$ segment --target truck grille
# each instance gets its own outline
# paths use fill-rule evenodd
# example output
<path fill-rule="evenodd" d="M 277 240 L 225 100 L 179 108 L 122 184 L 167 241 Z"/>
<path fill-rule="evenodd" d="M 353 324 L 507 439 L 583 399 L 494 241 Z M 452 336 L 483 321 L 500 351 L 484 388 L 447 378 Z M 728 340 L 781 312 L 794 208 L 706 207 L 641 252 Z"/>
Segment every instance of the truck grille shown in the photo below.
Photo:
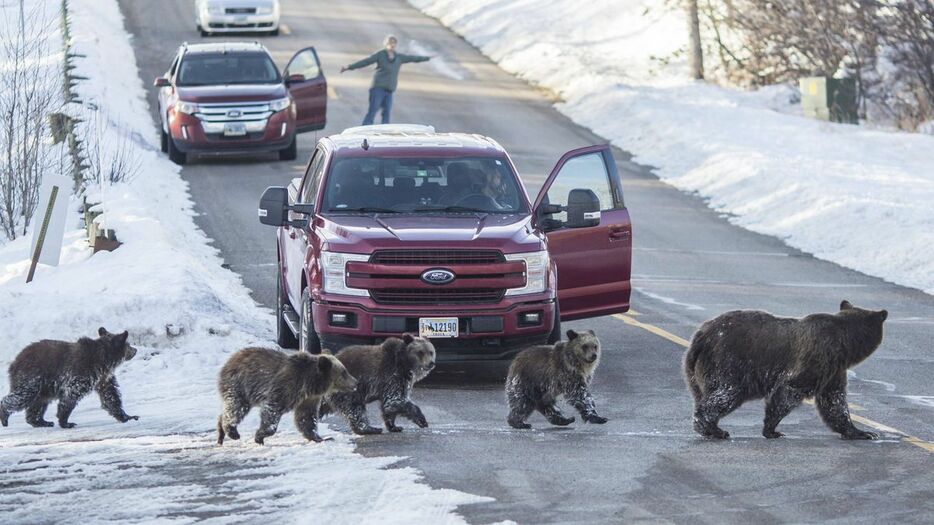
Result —
<path fill-rule="evenodd" d="M 436 288 L 438 289 L 388 289 L 370 290 L 371 296 L 375 302 L 382 304 L 409 305 L 441 305 L 464 304 L 486 304 L 500 302 L 506 290 L 500 289 Z"/>
<path fill-rule="evenodd" d="M 418 265 L 425 266 L 448 265 L 493 264 L 505 262 L 505 258 L 500 252 L 493 250 L 381 250 L 375 252 L 370 259 L 369 263 L 388 265 Z"/>

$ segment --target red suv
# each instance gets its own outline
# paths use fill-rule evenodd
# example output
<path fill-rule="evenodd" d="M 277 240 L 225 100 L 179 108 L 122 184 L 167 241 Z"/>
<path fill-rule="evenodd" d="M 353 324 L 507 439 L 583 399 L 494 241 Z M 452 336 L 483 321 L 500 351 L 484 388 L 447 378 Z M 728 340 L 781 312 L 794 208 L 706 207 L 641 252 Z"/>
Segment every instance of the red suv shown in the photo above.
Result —
<path fill-rule="evenodd" d="M 269 187 L 260 199 L 259 216 L 261 223 L 278 227 L 278 344 L 316 352 L 323 346 L 335 350 L 352 343 L 372 343 L 407 331 L 432 338 L 442 360 L 506 359 L 524 346 L 559 340 L 561 321 L 628 311 L 631 287 L 631 224 L 611 150 L 605 144 L 566 152 L 552 171 L 535 200 L 531 202 L 506 151 L 492 139 L 478 135 L 436 132 L 429 126 L 389 125 L 352 128 L 319 141 L 303 176 L 287 187 Z"/>
<path fill-rule="evenodd" d="M 155 78 L 154 84 L 158 89 L 162 149 L 176 164 L 185 164 L 188 153 L 206 153 L 213 154 L 278 151 L 280 160 L 294 160 L 297 154 L 296 133 L 324 128 L 326 121 L 327 84 L 314 48 L 310 47 L 297 52 L 289 62 L 283 78 L 266 48 L 258 43 L 182 44 L 165 76 Z"/>

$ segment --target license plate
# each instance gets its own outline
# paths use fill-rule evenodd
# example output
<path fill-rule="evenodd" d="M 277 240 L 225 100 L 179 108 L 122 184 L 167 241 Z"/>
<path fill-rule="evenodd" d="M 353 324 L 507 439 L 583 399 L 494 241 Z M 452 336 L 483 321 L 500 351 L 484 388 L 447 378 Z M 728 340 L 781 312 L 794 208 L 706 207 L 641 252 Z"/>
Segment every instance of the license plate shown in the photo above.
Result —
<path fill-rule="evenodd" d="M 419 318 L 419 333 L 420 337 L 429 338 L 450 338 L 457 337 L 458 333 L 458 318 Z"/>
<path fill-rule="evenodd" d="M 224 136 L 246 136 L 246 131 L 245 124 L 237 123 L 230 123 L 224 125 Z"/>
<path fill-rule="evenodd" d="M 247 22 L 248 21 L 248 17 L 244 15 L 234 16 L 234 23 L 243 24 Z"/>

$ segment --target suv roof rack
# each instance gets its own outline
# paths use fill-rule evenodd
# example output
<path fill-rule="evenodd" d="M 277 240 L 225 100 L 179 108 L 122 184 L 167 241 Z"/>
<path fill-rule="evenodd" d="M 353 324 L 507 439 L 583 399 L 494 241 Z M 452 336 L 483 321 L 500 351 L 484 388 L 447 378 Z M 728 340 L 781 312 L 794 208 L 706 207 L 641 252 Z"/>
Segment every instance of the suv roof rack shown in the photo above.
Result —
<path fill-rule="evenodd" d="M 432 125 L 414 124 L 380 124 L 378 125 L 357 126 L 348 128 L 342 131 L 340 135 L 376 135 L 418 133 L 435 134 L 435 129 Z"/>

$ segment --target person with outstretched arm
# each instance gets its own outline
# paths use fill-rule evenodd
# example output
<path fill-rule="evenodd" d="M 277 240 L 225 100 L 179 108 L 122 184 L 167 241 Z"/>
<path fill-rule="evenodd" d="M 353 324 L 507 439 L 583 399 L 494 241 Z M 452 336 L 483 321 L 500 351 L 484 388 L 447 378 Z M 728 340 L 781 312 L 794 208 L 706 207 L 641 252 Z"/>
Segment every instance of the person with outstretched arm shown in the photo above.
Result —
<path fill-rule="evenodd" d="M 362 68 L 372 64 L 377 64 L 369 92 L 369 105 L 367 113 L 363 121 L 363 125 L 369 125 L 373 124 L 376 112 L 381 109 L 382 124 L 389 124 L 394 90 L 396 90 L 399 72 L 402 64 L 412 62 L 422 62 L 430 60 L 429 56 L 409 55 L 396 52 L 397 40 L 395 36 L 389 34 L 384 41 L 385 48 L 370 56 L 341 68 L 341 72 Z"/>

